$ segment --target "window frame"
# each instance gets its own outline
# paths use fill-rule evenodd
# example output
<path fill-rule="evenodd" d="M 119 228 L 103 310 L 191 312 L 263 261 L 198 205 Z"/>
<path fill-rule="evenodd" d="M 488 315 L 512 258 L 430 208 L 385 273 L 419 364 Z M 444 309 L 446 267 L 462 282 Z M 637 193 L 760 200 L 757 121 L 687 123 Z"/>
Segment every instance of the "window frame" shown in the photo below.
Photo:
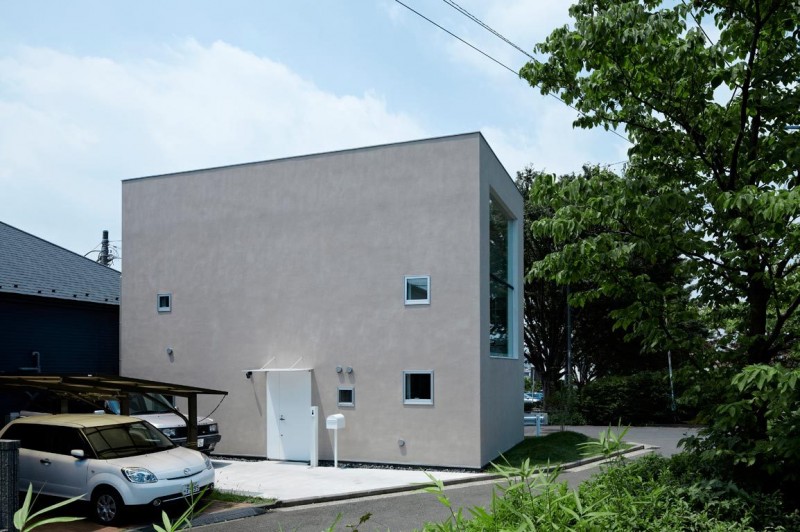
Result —
<path fill-rule="evenodd" d="M 435 397 L 434 392 L 434 370 L 403 370 L 403 405 L 423 405 L 430 406 L 434 405 L 434 401 Z M 408 378 L 411 375 L 428 375 L 430 378 L 430 399 L 418 399 L 408 398 L 409 393 Z"/>
<path fill-rule="evenodd" d="M 431 288 L 430 275 L 406 275 L 404 278 L 404 302 L 406 306 L 413 305 L 429 305 L 431 300 Z M 424 279 L 426 283 L 426 293 L 427 297 L 424 299 L 409 299 L 409 281 L 418 279 Z"/>
<path fill-rule="evenodd" d="M 488 243 L 489 247 L 490 272 L 488 284 L 490 300 L 487 304 L 491 307 L 492 282 L 502 285 L 507 294 L 506 325 L 506 331 L 507 353 L 492 351 L 491 341 L 489 341 L 489 357 L 497 359 L 516 360 L 520 355 L 517 335 L 518 319 L 520 311 L 517 292 L 521 287 L 516 286 L 511 282 L 517 279 L 517 269 L 518 251 L 516 245 L 519 230 L 518 221 L 494 189 L 490 189 L 489 200 L 489 224 L 492 224 L 492 206 L 496 205 L 497 209 L 505 215 L 506 223 L 505 231 L 506 245 L 506 279 L 500 279 L 491 273 L 491 242 Z M 491 308 L 489 308 L 489 327 L 491 330 Z M 488 231 L 491 233 L 491 226 Z"/>
<path fill-rule="evenodd" d="M 162 292 L 157 294 L 157 312 L 161 314 L 166 313 L 170 313 L 172 309 L 172 292 Z M 162 296 L 168 298 L 168 305 L 162 307 L 161 300 Z"/>
<path fill-rule="evenodd" d="M 341 407 L 348 407 L 352 408 L 355 407 L 355 386 L 339 386 L 337 389 L 337 405 Z M 345 402 L 341 401 L 341 397 L 340 393 L 343 391 L 349 391 L 351 394 L 351 402 Z"/>

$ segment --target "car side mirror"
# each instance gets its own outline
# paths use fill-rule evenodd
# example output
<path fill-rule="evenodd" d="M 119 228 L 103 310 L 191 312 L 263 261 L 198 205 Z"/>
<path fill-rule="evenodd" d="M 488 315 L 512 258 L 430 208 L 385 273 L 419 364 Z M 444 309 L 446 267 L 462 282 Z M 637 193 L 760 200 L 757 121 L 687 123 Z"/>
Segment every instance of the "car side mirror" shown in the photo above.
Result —
<path fill-rule="evenodd" d="M 70 451 L 70 455 L 78 459 L 83 459 L 85 458 L 85 454 L 83 450 L 81 449 L 73 449 Z"/>

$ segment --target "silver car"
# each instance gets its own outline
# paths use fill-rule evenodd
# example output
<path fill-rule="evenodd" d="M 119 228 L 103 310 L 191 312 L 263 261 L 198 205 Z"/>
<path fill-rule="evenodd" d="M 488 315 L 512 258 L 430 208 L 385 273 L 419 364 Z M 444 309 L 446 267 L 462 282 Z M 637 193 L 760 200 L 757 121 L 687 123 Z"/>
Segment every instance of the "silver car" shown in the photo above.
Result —
<path fill-rule="evenodd" d="M 208 457 L 196 451 L 177 446 L 148 422 L 131 417 L 102 414 L 60 414 L 21 418 L 13 421 L 0 431 L 0 439 L 20 440 L 18 487 L 23 492 L 32 484 L 34 492 L 64 498 L 80 496 L 82 500 L 91 501 L 93 517 L 103 524 L 117 524 L 127 506 L 160 504 L 192 495 L 206 488 L 213 488 L 215 473 Z"/>

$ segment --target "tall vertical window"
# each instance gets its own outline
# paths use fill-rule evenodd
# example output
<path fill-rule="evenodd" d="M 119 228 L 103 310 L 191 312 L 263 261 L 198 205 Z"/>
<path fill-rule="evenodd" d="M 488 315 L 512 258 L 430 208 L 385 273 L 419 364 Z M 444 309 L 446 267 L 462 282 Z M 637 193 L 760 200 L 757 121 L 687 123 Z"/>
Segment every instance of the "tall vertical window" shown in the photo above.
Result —
<path fill-rule="evenodd" d="M 512 245 L 512 221 L 501 205 L 493 197 L 490 201 L 489 245 L 490 278 L 489 283 L 489 334 L 490 352 L 491 356 L 513 357 L 514 353 L 512 349 L 514 305 L 514 292 L 511 255 Z"/>

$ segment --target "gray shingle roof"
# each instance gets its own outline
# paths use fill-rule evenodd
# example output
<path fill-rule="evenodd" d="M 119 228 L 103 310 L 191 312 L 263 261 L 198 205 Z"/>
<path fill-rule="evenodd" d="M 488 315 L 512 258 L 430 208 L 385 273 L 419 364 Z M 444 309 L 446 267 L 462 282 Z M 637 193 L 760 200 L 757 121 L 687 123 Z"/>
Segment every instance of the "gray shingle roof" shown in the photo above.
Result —
<path fill-rule="evenodd" d="M 120 291 L 120 272 L 100 264 L 6 224 L 0 221 L 0 293 L 10 293 L 115 305 L 119 305 Z"/>

